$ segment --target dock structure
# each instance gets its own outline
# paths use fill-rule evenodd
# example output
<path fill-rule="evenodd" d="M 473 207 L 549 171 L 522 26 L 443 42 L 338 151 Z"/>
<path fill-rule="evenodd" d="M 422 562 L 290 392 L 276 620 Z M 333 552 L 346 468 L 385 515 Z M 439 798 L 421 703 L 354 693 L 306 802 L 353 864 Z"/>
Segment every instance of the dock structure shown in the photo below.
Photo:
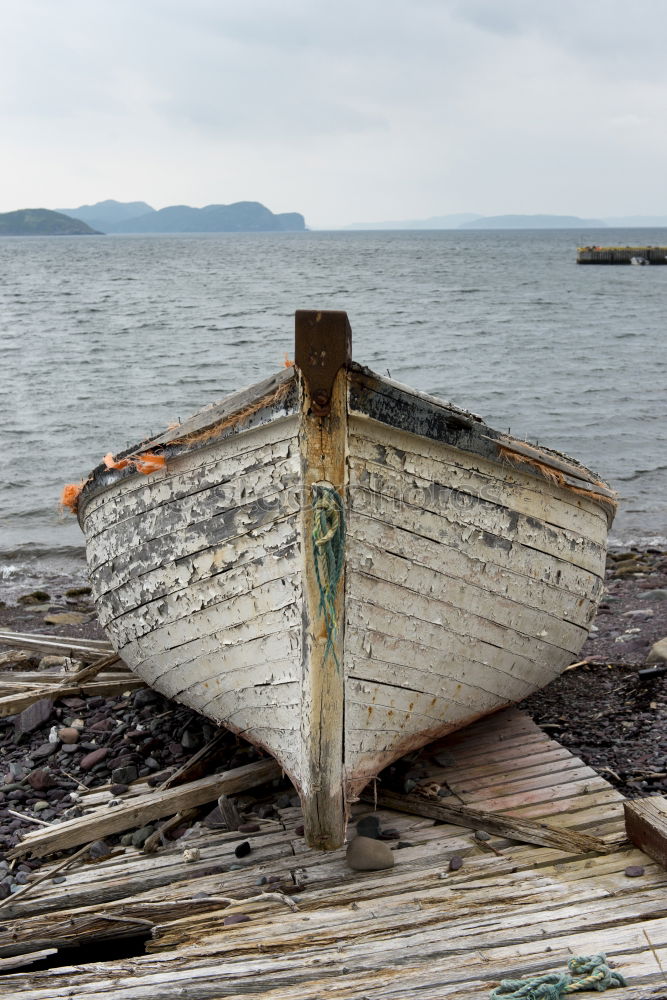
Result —
<path fill-rule="evenodd" d="M 49 879 L 4 902 L 0 930 L 0 985 L 13 1000 L 49 1000 L 61 994 L 85 1000 L 189 997 L 210 1000 L 242 996 L 249 1000 L 403 1000 L 416 996 L 437 1000 L 486 1000 L 500 980 L 563 971 L 572 956 L 602 953 L 628 984 L 610 990 L 613 1000 L 655 1000 L 667 996 L 667 872 L 626 840 L 623 797 L 598 774 L 552 740 L 519 710 L 511 709 L 485 719 L 422 750 L 410 766 L 417 771 L 417 787 L 404 800 L 422 799 L 419 813 L 385 808 L 381 783 L 377 786 L 381 829 L 393 829 L 395 866 L 385 871 L 354 872 L 345 863 L 345 848 L 326 853 L 308 848 L 297 832 L 303 816 L 293 805 L 279 811 L 279 821 L 259 820 L 260 830 L 251 834 L 203 829 L 185 841 L 168 842 L 152 856 L 131 847 L 91 864 L 84 856 L 67 869 L 64 884 Z M 559 831 L 559 847 L 545 840 L 504 836 L 490 823 L 482 836 L 473 825 L 432 818 L 440 808 L 492 814 Z M 97 789 L 81 795 L 82 808 L 107 823 L 111 791 Z M 134 956 L 104 962 L 95 950 L 113 940 L 137 941 Z M 59 824 L 32 832 L 21 844 L 43 855 Z M 354 806 L 355 818 L 373 811 L 372 795 Z M 61 951 L 59 968 L 29 967 Z M 240 861 L 234 851 L 242 839 L 251 847 Z M 141 780 L 129 794 L 152 794 Z"/>
<path fill-rule="evenodd" d="M 663 265 L 667 264 L 667 246 L 649 246 L 619 247 L 588 246 L 577 248 L 577 264 L 652 264 Z"/>

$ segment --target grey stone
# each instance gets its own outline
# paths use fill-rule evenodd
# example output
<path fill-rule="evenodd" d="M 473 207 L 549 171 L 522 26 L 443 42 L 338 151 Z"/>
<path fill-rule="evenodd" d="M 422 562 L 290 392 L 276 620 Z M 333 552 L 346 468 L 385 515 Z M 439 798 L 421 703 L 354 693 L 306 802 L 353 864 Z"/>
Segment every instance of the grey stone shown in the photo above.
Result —
<path fill-rule="evenodd" d="M 131 765 L 114 768 L 111 773 L 111 779 L 113 784 L 128 785 L 137 780 L 138 776 L 138 771 L 136 767 Z"/>
<path fill-rule="evenodd" d="M 193 730 L 186 728 L 182 734 L 180 742 L 184 750 L 193 750 L 198 748 L 201 743 L 201 737 Z"/>
<path fill-rule="evenodd" d="M 44 617 L 45 624 L 62 625 L 77 625 L 87 623 L 90 619 L 90 614 L 85 614 L 78 612 L 62 612 L 64 613 L 49 614 Z"/>
<path fill-rule="evenodd" d="M 357 836 L 349 844 L 346 854 L 346 861 L 349 867 L 358 871 L 374 871 L 392 868 L 395 863 L 394 854 L 384 842 L 363 836 Z"/>
<path fill-rule="evenodd" d="M 655 664 L 665 662 L 667 662 L 667 636 L 653 644 L 646 659 L 646 664 Z"/>
<path fill-rule="evenodd" d="M 154 832 L 152 826 L 145 826 L 135 831 L 131 838 L 131 845 L 137 848 L 141 848 L 150 835 Z"/>
<path fill-rule="evenodd" d="M 642 600 L 646 600 L 648 599 L 662 601 L 667 600 L 667 589 L 663 588 L 658 588 L 645 591 L 640 595 Z"/>
<path fill-rule="evenodd" d="M 378 839 L 380 832 L 380 822 L 376 815 L 371 814 L 361 818 L 356 824 L 357 835 L 363 837 L 373 839 Z"/>
<path fill-rule="evenodd" d="M 52 655 L 41 656 L 39 663 L 39 670 L 58 670 L 68 668 L 70 668 L 70 660 L 68 657 Z"/>
<path fill-rule="evenodd" d="M 35 749 L 31 751 L 31 757 L 33 761 L 37 761 L 45 759 L 54 754 L 59 748 L 57 743 L 46 742 L 42 744 Z"/>

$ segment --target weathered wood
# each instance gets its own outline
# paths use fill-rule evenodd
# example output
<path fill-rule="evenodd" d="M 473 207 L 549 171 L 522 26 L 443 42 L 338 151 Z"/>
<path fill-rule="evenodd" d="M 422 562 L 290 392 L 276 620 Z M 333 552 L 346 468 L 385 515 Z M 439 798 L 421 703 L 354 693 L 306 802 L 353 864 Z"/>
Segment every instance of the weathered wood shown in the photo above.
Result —
<path fill-rule="evenodd" d="M 233 794 L 280 777 L 281 769 L 275 761 L 266 759 L 161 792 L 155 791 L 135 799 L 127 805 L 121 805 L 100 816 L 95 814 L 66 821 L 48 830 L 29 834 L 6 856 L 19 857 L 28 854 L 37 857 L 93 841 L 152 821 L 215 800 L 220 794 Z"/>
<path fill-rule="evenodd" d="M 624 802 L 625 826 L 629 840 L 660 864 L 663 868 L 667 868 L 667 800 L 662 796 L 654 796 Z"/>
<path fill-rule="evenodd" d="M 128 691 L 133 691 L 146 686 L 145 682 L 140 678 L 126 674 L 121 674 L 106 680 L 104 676 L 77 683 L 60 682 L 55 685 L 45 685 L 27 692 L 0 697 L 0 717 L 7 717 L 17 714 L 37 701 L 46 698 L 54 699 L 81 694 L 109 697 Z"/>
<path fill-rule="evenodd" d="M 218 805 L 223 821 L 230 832 L 238 829 L 242 822 L 241 817 L 235 804 L 227 795 L 220 795 L 218 798 Z"/>
<path fill-rule="evenodd" d="M 599 838 L 569 830 L 559 829 L 544 823 L 537 823 L 511 816 L 430 800 L 415 794 L 400 795 L 392 792 L 381 791 L 376 794 L 368 791 L 361 796 L 364 801 L 375 802 L 379 806 L 460 825 L 470 829 L 483 831 L 513 840 L 571 851 L 606 853 L 610 848 Z"/>
<path fill-rule="evenodd" d="M 344 544 L 344 514 L 346 481 L 347 401 L 347 371 L 337 367 L 349 360 L 349 325 L 344 313 L 333 326 L 319 323 L 319 314 L 297 314 L 297 353 L 306 367 L 305 375 L 300 373 L 302 417 L 300 443 L 303 492 L 302 517 L 302 557 L 304 592 L 302 653 L 303 697 L 301 712 L 301 738 L 303 763 L 299 781 L 307 844 L 325 850 L 335 849 L 343 843 L 345 824 L 345 808 L 343 783 L 344 689 L 343 662 L 345 615 L 344 597 L 345 581 L 343 570 L 330 596 L 331 608 L 326 608 L 320 587 L 332 587 L 315 539 L 315 491 L 322 488 L 344 506 L 334 517 L 338 519 L 334 544 Z M 324 365 L 333 357 L 334 377 L 328 381 L 330 396 L 310 370 L 315 357 Z"/>
<path fill-rule="evenodd" d="M 383 809 L 377 812 L 383 828 L 395 827 L 400 840 L 412 844 L 395 851 L 396 866 L 388 872 L 355 873 L 345 866 L 344 850 L 323 853 L 310 849 L 292 830 L 301 819 L 298 809 L 280 810 L 286 829 L 251 836 L 252 851 L 241 868 L 234 865 L 235 835 L 208 830 L 186 842 L 201 850 L 201 858 L 190 865 L 182 859 L 183 843 L 172 843 L 149 861 L 134 851 L 72 871 L 65 886 L 44 883 L 21 904 L 20 899 L 5 908 L 0 929 L 0 956 L 81 943 L 81 956 L 75 966 L 43 971 L 24 970 L 3 977 L 3 988 L 15 1000 L 51 1000 L 67 978 L 67 992 L 82 1000 L 148 1000 L 152 998 L 204 1000 L 241 996 L 254 1000 L 363 1000 L 397 1000 L 415 994 L 447 1000 L 485 1000 L 499 980 L 564 969 L 570 955 L 604 951 L 632 985 L 612 991 L 619 1000 L 662 998 L 667 947 L 667 874 L 638 850 L 624 846 L 610 854 L 582 853 L 579 845 L 558 848 L 519 844 L 496 834 L 491 843 L 503 856 L 494 856 L 464 827 Z M 509 711 L 448 737 L 434 752 L 450 751 L 455 761 L 447 768 L 419 761 L 434 781 L 457 770 L 460 787 L 489 778 L 488 797 L 502 795 L 521 747 L 556 778 L 578 772 L 578 766 L 519 712 Z M 149 953 L 112 962 L 86 961 L 95 942 L 145 933 L 155 925 Z M 600 788 L 619 796 L 598 777 L 591 793 L 583 781 L 567 786 L 575 813 L 558 819 L 567 824 L 577 815 L 598 814 Z M 257 879 L 274 873 L 300 889 L 297 912 L 289 912 L 277 899 L 258 897 Z M 247 922 L 227 927 L 219 900 L 250 917 Z M 626 878 L 627 865 L 643 865 L 644 877 Z M 463 857 L 462 869 L 449 871 L 452 855 Z M 548 815 L 550 788 L 543 788 L 541 806 Z M 370 810 L 358 806 L 356 818 Z M 505 755 L 495 763 L 494 751 Z"/>
<path fill-rule="evenodd" d="M 0 630 L 0 645 L 29 650 L 42 653 L 80 659 L 92 658 L 105 656 L 114 651 L 111 643 L 106 640 L 90 640 L 79 638 L 71 638 L 33 633 L 19 633 L 12 631 Z"/>

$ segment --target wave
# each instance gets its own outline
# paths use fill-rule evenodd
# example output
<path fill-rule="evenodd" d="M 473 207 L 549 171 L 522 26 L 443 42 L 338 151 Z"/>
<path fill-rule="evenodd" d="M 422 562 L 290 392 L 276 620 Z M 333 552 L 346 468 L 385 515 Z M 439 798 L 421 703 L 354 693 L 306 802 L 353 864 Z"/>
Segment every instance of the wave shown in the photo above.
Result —
<path fill-rule="evenodd" d="M 657 466 L 651 469 L 639 469 L 627 476 L 616 476 L 616 481 L 623 482 L 632 482 L 647 475 L 652 475 L 667 471 L 667 465 L 663 465 L 661 466 Z"/>

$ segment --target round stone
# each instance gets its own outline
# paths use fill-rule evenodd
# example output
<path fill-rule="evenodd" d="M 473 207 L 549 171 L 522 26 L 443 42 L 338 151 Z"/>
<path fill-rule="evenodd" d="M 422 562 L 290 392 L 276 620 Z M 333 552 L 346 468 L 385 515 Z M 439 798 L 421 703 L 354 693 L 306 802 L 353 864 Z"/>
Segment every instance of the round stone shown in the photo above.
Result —
<path fill-rule="evenodd" d="M 376 839 L 357 835 L 349 844 L 346 854 L 346 861 L 349 867 L 358 871 L 374 871 L 392 868 L 395 863 L 394 855 L 386 843 Z"/>

